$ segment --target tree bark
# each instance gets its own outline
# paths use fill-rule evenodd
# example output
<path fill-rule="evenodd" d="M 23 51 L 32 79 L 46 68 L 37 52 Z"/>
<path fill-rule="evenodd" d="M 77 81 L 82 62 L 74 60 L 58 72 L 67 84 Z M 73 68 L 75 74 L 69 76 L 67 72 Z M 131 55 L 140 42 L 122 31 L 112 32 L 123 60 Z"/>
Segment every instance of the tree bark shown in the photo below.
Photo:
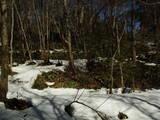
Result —
<path fill-rule="evenodd" d="M 67 44 L 68 50 L 69 64 L 69 68 L 74 76 L 76 73 L 75 67 L 74 64 L 74 59 L 72 51 L 72 42 L 71 33 L 69 21 L 68 7 L 68 3 L 67 0 L 64 0 L 64 9 L 66 12 L 65 20 L 66 24 L 66 36 L 65 43 Z"/>
<path fill-rule="evenodd" d="M 71 37 L 71 34 L 69 30 L 68 32 L 68 36 L 67 40 L 68 38 L 67 44 L 68 48 L 69 60 L 69 67 L 71 71 L 71 73 L 72 71 L 74 75 L 76 73 L 74 63 L 74 59 L 72 51 Z"/>
<path fill-rule="evenodd" d="M 1 33 L 2 39 L 2 58 L 1 73 L 0 88 L 0 101 L 2 101 L 6 100 L 8 88 L 8 74 L 9 62 L 8 45 L 9 43 L 7 29 L 7 1 L 5 0 L 1 0 L 1 4 L 0 2 L 1 8 L 1 14 L 2 18 L 1 16 L 2 22 L 2 29 Z"/>
<path fill-rule="evenodd" d="M 13 44 L 14 34 L 13 36 L 14 32 L 14 0 L 12 2 L 12 20 L 11 29 L 11 33 L 10 46 L 10 72 L 12 72 L 12 68 L 13 64 L 12 66 L 13 60 Z M 11 75 L 12 75 L 12 74 L 11 73 Z"/>
<path fill-rule="evenodd" d="M 132 4 L 131 2 L 132 6 L 131 9 L 132 7 L 131 20 L 131 31 L 132 45 L 133 59 L 134 62 L 136 62 L 136 45 L 135 32 L 135 0 L 132 0 Z"/>

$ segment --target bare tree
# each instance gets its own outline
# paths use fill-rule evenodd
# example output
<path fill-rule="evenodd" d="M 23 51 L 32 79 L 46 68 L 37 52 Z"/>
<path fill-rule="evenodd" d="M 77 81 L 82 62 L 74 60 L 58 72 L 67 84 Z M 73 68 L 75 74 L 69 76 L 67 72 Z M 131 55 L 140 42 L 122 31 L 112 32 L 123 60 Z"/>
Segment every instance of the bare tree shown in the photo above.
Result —
<path fill-rule="evenodd" d="M 48 0 L 47 1 L 42 4 L 44 4 L 41 9 L 39 8 L 40 9 L 36 8 L 35 2 L 36 4 L 35 0 L 33 0 L 33 9 L 36 21 L 36 26 L 38 30 L 39 39 L 40 43 L 41 56 L 45 63 L 48 63 L 49 61 L 49 39 L 50 29 L 49 25 L 50 23 L 49 8 L 50 1 Z"/>
<path fill-rule="evenodd" d="M 1 33 L 2 39 L 2 58 L 1 73 L 0 88 L 0 101 L 5 101 L 7 96 L 8 86 L 8 77 L 9 61 L 9 50 L 8 48 L 9 42 L 7 30 L 7 0 L 1 0 L 0 3 L 1 7 L 0 5 L 1 9 L 2 29 Z"/>
<path fill-rule="evenodd" d="M 25 31 L 23 22 L 19 11 L 18 10 L 16 3 L 14 2 L 15 11 L 16 11 L 20 24 L 20 25 L 22 32 L 25 42 L 27 49 L 30 61 L 32 61 L 32 56 L 31 51 L 29 45 L 28 39 Z"/>
<path fill-rule="evenodd" d="M 132 45 L 133 59 L 134 62 L 136 62 L 136 45 L 135 32 L 136 32 L 135 27 L 135 2 L 137 1 L 133 0 L 132 0 L 131 5 L 132 12 L 131 15 L 131 33 Z"/>
<path fill-rule="evenodd" d="M 115 1 L 113 9 L 113 13 L 111 14 L 114 14 L 112 21 L 112 25 L 111 29 L 112 27 L 113 36 L 116 40 L 117 44 L 117 49 L 112 58 L 111 71 L 111 80 L 110 93 L 112 93 L 113 83 L 113 79 L 114 81 L 113 76 L 114 67 L 114 63 L 115 59 L 117 53 L 118 54 L 118 58 L 120 74 L 121 82 L 121 87 L 123 88 L 125 87 L 124 83 L 123 70 L 123 64 L 121 56 L 121 40 L 123 39 L 126 27 L 127 21 L 125 17 L 125 16 L 120 14 L 120 16 L 123 16 L 122 19 L 119 20 L 118 17 L 119 19 L 118 15 L 119 17 L 118 6 L 118 1 Z M 121 6 L 120 8 L 122 9 Z"/>
<path fill-rule="evenodd" d="M 14 32 L 14 0 L 12 2 L 12 6 L 11 4 L 12 8 L 12 19 L 11 30 L 11 34 L 10 47 L 10 70 L 12 71 L 13 55 L 13 46 Z"/>
<path fill-rule="evenodd" d="M 69 64 L 70 71 L 71 70 L 73 73 L 74 75 L 76 72 L 74 64 L 74 59 L 72 51 L 72 42 L 71 33 L 70 18 L 69 9 L 68 4 L 68 0 L 64 0 L 64 15 L 66 30 L 65 40 L 64 40 L 67 45 L 68 49 Z"/>

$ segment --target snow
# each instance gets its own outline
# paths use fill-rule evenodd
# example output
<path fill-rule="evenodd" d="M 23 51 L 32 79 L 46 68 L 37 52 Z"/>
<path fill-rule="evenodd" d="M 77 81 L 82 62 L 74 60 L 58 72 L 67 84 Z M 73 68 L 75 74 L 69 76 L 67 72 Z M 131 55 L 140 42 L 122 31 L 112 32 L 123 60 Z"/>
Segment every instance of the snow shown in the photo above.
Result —
<path fill-rule="evenodd" d="M 144 61 L 138 60 L 137 61 L 141 63 L 142 63 L 147 66 L 150 66 L 154 67 L 158 65 L 159 64 L 153 63 L 149 63 Z"/>
<path fill-rule="evenodd" d="M 59 52 L 63 52 L 64 53 L 68 51 L 64 49 L 55 49 L 53 50 L 49 50 L 50 55 L 51 54 Z"/>
<path fill-rule="evenodd" d="M 49 86 L 51 86 L 55 84 L 55 82 L 44 82 Z"/>
<path fill-rule="evenodd" d="M 9 90 L 7 96 L 9 98 L 15 98 L 13 97 L 25 99 L 30 101 L 33 103 L 34 107 L 25 110 L 19 111 L 6 109 L 3 103 L 0 103 L 0 120 L 101 120 L 99 116 L 95 112 L 88 108 L 80 104 L 76 103 L 73 104 L 74 109 L 75 109 L 73 118 L 68 115 L 64 110 L 64 107 L 75 99 L 86 104 L 87 105 L 111 117 L 110 120 L 118 120 L 117 116 L 120 111 L 124 113 L 130 118 L 127 120 L 160 120 L 160 90 L 152 89 L 145 92 L 139 92 L 127 94 L 120 94 L 121 89 L 117 89 L 113 90 L 118 92 L 114 94 L 109 95 L 106 89 L 104 88 L 96 90 L 90 89 L 83 89 L 77 90 L 79 89 L 63 88 L 47 88 L 43 90 L 39 90 L 31 88 L 37 76 L 43 72 L 52 71 L 50 70 L 55 69 L 64 70 L 64 66 L 58 67 L 54 65 L 46 66 L 41 66 L 33 65 L 27 66 L 25 64 L 13 67 L 13 71 L 19 73 L 9 78 Z M 86 60 L 76 60 L 74 64 L 81 66 L 85 65 Z M 67 61 L 63 61 L 66 66 Z M 57 62 L 55 59 L 51 62 Z M 75 97 L 78 92 L 76 99 Z"/>
<path fill-rule="evenodd" d="M 152 63 L 145 63 L 146 66 L 156 66 L 158 64 Z"/>

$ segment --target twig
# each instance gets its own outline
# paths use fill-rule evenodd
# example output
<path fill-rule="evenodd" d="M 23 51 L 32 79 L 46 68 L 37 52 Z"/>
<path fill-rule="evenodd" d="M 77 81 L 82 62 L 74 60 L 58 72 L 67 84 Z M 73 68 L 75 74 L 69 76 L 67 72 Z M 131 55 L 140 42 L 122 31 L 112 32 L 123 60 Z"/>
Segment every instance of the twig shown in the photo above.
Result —
<path fill-rule="evenodd" d="M 74 102 L 75 101 L 78 95 L 79 91 L 79 88 L 74 98 Z"/>
<path fill-rule="evenodd" d="M 84 88 L 82 92 L 80 95 L 77 99 L 78 101 L 80 98 L 83 94 L 85 90 Z"/>
<path fill-rule="evenodd" d="M 107 98 L 105 99 L 107 100 L 103 100 L 105 101 L 101 103 L 96 109 L 97 110 L 110 98 L 111 98 L 113 94 L 112 94 Z"/>

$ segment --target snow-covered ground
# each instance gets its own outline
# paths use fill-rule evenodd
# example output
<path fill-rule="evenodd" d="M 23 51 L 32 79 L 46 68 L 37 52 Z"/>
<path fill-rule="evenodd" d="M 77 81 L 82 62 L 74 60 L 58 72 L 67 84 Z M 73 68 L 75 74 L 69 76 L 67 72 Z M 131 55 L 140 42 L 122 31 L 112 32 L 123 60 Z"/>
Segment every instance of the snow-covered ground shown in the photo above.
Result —
<path fill-rule="evenodd" d="M 119 112 L 123 112 L 129 117 L 128 120 L 160 120 L 160 90 L 148 90 L 145 92 L 139 92 L 128 94 L 115 94 L 111 95 L 107 94 L 107 90 L 103 88 L 98 90 L 94 90 L 80 89 L 82 90 L 72 89 L 58 88 L 54 89 L 49 87 L 43 90 L 39 90 L 33 89 L 31 87 L 38 74 L 40 74 L 44 71 L 49 71 L 53 69 L 57 69 L 64 70 L 64 66 L 58 67 L 54 65 L 46 66 L 41 66 L 33 65 L 27 66 L 25 64 L 13 67 L 13 71 L 19 73 L 13 76 L 14 77 L 9 76 L 9 85 L 8 98 L 16 97 L 25 99 L 30 101 L 33 103 L 34 107 L 24 110 L 20 111 L 10 110 L 5 108 L 3 103 L 0 103 L 0 120 L 101 120 L 97 115 L 97 114 L 88 108 L 80 104 L 74 103 L 73 106 L 75 110 L 73 119 L 64 111 L 64 106 L 74 100 L 78 91 L 78 95 L 77 97 L 79 102 L 82 102 L 91 107 L 109 116 L 111 116 L 110 120 L 118 120 L 117 116 Z M 86 60 L 80 61 L 82 60 L 77 60 L 75 64 L 84 66 Z M 67 61 L 62 62 L 66 65 Z M 55 60 L 51 62 L 56 62 Z"/>

